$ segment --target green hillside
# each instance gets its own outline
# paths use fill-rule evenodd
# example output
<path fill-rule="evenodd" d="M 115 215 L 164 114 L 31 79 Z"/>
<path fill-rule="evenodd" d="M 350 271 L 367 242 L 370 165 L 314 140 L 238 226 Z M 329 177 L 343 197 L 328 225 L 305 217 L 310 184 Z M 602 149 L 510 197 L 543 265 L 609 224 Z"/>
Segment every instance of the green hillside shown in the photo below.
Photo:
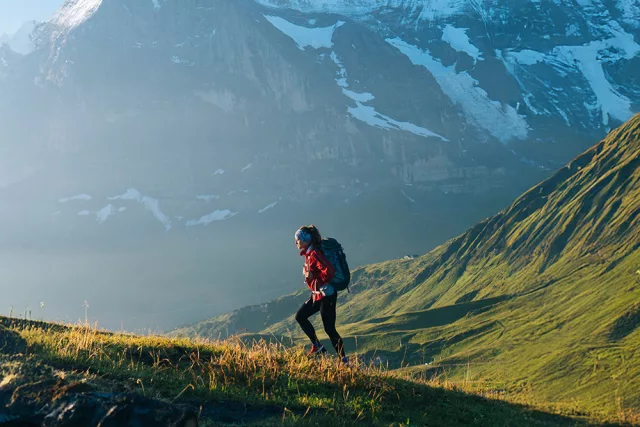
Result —
<path fill-rule="evenodd" d="M 330 358 L 309 358 L 303 351 L 260 342 L 248 346 L 240 340 L 208 341 L 108 333 L 86 325 L 67 326 L 0 318 L 0 424 L 4 427 L 127 427 L 288 426 L 475 426 L 534 426 L 543 427 L 600 425 L 603 420 L 596 414 L 553 414 L 532 406 L 509 401 L 509 396 L 476 388 L 472 385 L 404 378 L 385 369 L 354 363 L 347 367 Z"/>
<path fill-rule="evenodd" d="M 421 257 L 411 260 L 396 260 L 356 269 L 351 294 L 340 295 L 338 313 L 339 330 L 347 339 L 349 351 L 385 362 L 409 375 L 471 381 L 519 394 L 560 407 L 578 406 L 607 414 L 640 412 L 640 238 L 640 114 L 636 116 L 545 181 L 527 191 L 509 207 Z M 250 307 L 176 331 L 180 334 L 214 336 L 238 333 L 299 339 L 301 335 L 291 316 L 307 295 L 302 291 L 260 306 Z"/>

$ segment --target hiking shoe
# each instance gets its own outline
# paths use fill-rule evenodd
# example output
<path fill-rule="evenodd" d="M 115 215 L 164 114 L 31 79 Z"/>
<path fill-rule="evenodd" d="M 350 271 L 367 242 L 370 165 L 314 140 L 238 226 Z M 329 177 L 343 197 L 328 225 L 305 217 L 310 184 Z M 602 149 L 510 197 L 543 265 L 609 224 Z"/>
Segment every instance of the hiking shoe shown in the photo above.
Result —
<path fill-rule="evenodd" d="M 310 350 L 309 354 L 310 356 L 313 355 L 322 354 L 326 353 L 326 350 L 322 344 L 318 343 L 317 344 L 313 344 Z"/>
<path fill-rule="evenodd" d="M 349 366 L 349 362 L 350 362 L 348 357 L 343 357 L 342 359 L 342 363 L 347 366 Z"/>

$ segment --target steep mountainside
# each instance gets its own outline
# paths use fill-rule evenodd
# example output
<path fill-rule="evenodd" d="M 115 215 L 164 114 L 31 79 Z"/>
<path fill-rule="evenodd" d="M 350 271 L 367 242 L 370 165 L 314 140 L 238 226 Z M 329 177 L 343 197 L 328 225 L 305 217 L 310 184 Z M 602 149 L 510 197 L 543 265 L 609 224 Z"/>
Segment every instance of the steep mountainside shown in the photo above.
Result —
<path fill-rule="evenodd" d="M 65 315 L 89 299 L 95 317 L 111 327 L 166 327 L 272 298 L 296 288 L 289 278 L 299 271 L 291 240 L 292 229 L 312 221 L 350 247 L 354 266 L 428 250 L 507 205 L 514 197 L 581 152 L 638 109 L 638 31 L 633 3 L 557 2 L 544 7 L 537 2 L 375 2 L 281 3 L 221 0 L 202 1 L 69 0 L 49 23 L 38 26 L 33 36 L 37 48 L 25 56 L 0 47 L 0 202 L 7 208 L 0 213 L 6 269 L 10 271 L 15 306 L 36 306 L 45 299 L 50 316 Z M 265 255 L 252 255 L 256 247 L 271 248 Z M 122 295 L 132 293 L 123 306 Z M 36 284 L 49 281 L 45 290 Z"/>
<path fill-rule="evenodd" d="M 634 384 L 640 376 L 640 212 L 640 114 L 610 133 L 605 139 L 517 199 L 511 206 L 416 260 L 392 261 L 356 270 L 351 294 L 342 295 L 338 318 L 352 351 L 383 357 L 396 366 L 410 364 L 414 373 L 469 378 L 467 363 L 471 363 L 474 379 L 532 391 L 536 396 L 564 403 L 576 397 L 603 410 L 614 411 L 624 408 L 640 409 L 640 396 Z M 298 293 L 258 307 L 250 307 L 179 332 L 212 335 L 243 332 L 240 328 L 276 335 L 300 335 L 291 314 L 304 297 Z"/>

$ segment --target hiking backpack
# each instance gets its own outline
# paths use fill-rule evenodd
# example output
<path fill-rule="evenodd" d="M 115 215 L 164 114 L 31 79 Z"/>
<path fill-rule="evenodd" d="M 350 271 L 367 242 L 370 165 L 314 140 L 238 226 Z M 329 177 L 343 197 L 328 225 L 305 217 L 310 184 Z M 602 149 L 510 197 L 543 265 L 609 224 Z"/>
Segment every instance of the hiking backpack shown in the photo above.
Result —
<path fill-rule="evenodd" d="M 342 291 L 346 289 L 349 291 L 348 287 L 350 282 L 351 276 L 345 254 L 341 245 L 338 241 L 332 238 L 322 238 L 322 250 L 327 259 L 330 261 L 335 271 L 334 277 L 330 283 L 336 291 Z"/>

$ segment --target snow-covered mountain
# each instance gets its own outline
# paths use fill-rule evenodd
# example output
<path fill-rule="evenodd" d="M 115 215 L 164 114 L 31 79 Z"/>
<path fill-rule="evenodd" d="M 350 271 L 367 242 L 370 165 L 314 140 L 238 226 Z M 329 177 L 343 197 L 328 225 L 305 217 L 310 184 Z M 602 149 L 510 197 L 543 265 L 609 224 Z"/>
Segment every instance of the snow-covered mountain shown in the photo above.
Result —
<path fill-rule="evenodd" d="M 640 5 L 635 1 L 604 2 L 599 0 L 569 1 L 459 1 L 404 0 L 376 1 L 298 1 L 258 0 L 263 4 L 279 10 L 294 9 L 308 15 L 327 13 L 346 15 L 386 36 L 386 41 L 408 57 L 414 64 L 426 68 L 438 81 L 443 91 L 464 110 L 467 120 L 504 141 L 515 138 L 524 138 L 539 129 L 535 123 L 536 116 L 559 117 L 568 125 L 592 129 L 600 124 L 608 128 L 610 119 L 617 121 L 628 119 L 637 108 L 638 94 L 637 80 L 640 25 Z M 496 102 L 499 98 L 491 93 L 492 85 L 518 85 L 508 106 Z M 493 69 L 489 80 L 483 74 L 487 69 Z M 623 76 L 634 78 L 630 85 Z M 496 79 L 498 72 L 504 79 Z"/>
<path fill-rule="evenodd" d="M 292 228 L 313 221 L 345 243 L 355 264 L 424 251 L 506 205 L 516 195 L 583 150 L 638 109 L 640 97 L 640 32 L 637 6 L 634 2 L 436 1 L 249 1 L 213 0 L 191 3 L 174 0 L 69 0 L 48 24 L 35 29 L 35 50 L 24 57 L 0 46 L 0 200 L 9 208 L 0 214 L 5 250 L 26 246 L 61 253 L 118 253 L 131 246 L 158 270 L 153 277 L 138 278 L 140 285 L 163 288 L 149 312 L 164 313 L 177 301 L 219 298 L 217 311 L 262 301 L 292 289 L 299 270 L 295 252 L 290 252 Z M 252 256 L 251 268 L 239 267 L 254 247 L 269 247 L 268 255 Z M 117 269 L 107 267 L 109 284 L 132 276 L 110 276 Z M 213 315 L 193 309 L 186 320 Z M 229 281 L 236 283 L 234 292 L 219 293 Z M 114 323 L 111 306 L 101 314 Z M 163 324 L 184 320 L 176 314 Z M 213 252 L 219 256 L 209 267 Z"/>

